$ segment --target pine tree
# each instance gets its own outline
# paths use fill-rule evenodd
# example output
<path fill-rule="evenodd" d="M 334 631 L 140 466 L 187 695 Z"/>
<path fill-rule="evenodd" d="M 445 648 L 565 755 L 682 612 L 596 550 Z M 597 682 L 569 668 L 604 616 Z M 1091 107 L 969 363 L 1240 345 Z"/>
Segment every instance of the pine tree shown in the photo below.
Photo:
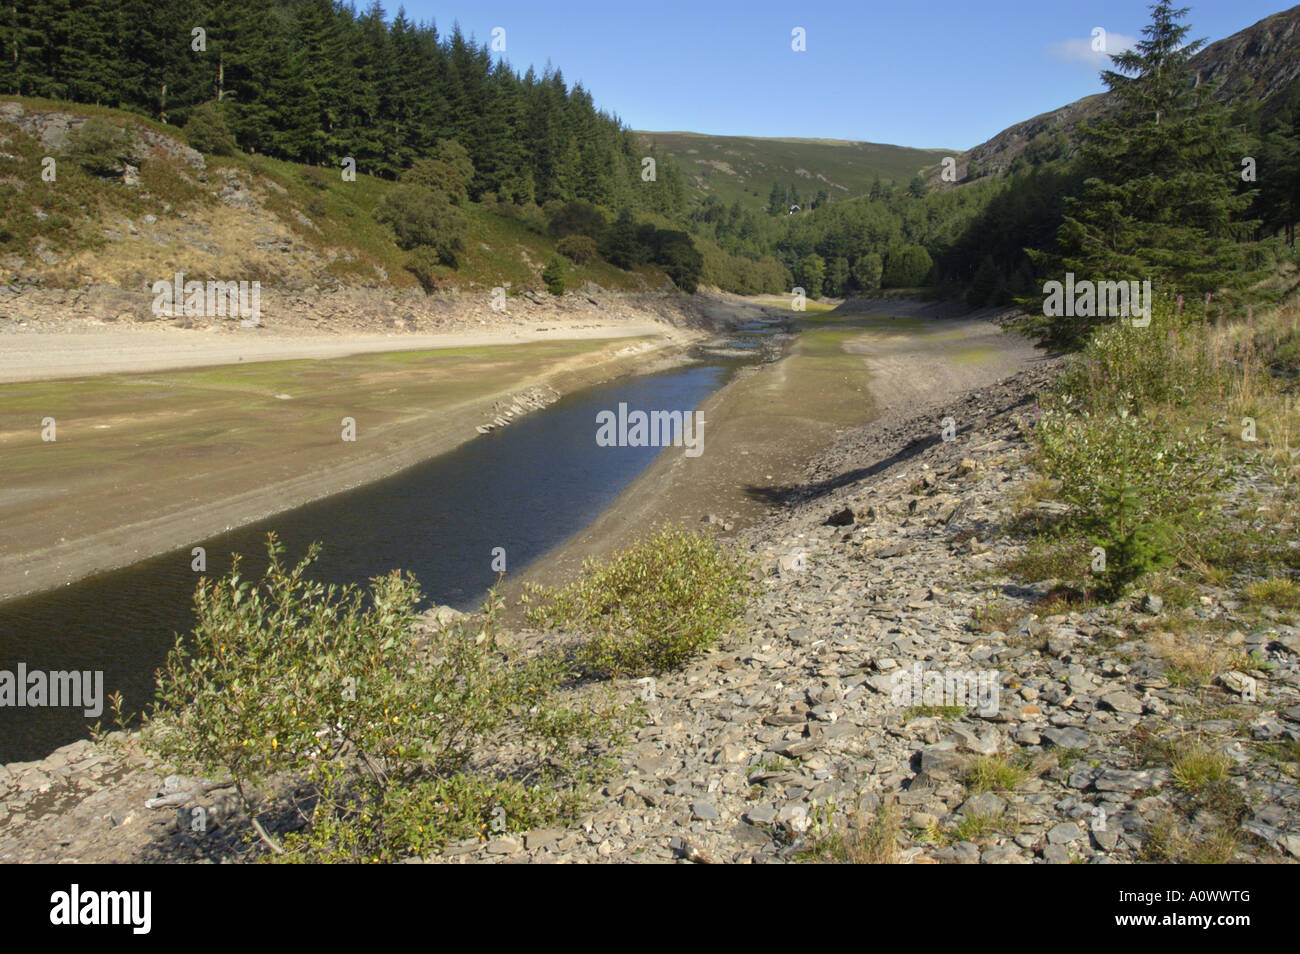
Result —
<path fill-rule="evenodd" d="M 1103 281 L 1144 280 L 1198 294 L 1239 282 L 1244 274 L 1244 251 L 1234 238 L 1250 225 L 1235 221 L 1251 199 L 1237 192 L 1242 145 L 1231 124 L 1228 110 L 1213 99 L 1213 89 L 1190 75 L 1187 63 L 1205 41 L 1183 42 L 1190 27 L 1177 22 L 1188 12 L 1162 0 L 1152 6 L 1152 18 L 1136 48 L 1111 57 L 1116 69 L 1103 71 L 1102 78 L 1118 100 L 1118 113 L 1085 129 L 1084 155 L 1092 173 L 1079 197 L 1067 201 L 1064 221 L 1057 235 L 1062 254 L 1059 270 Z M 1068 337 L 1083 334 L 1086 321 L 1066 331 Z"/>
<path fill-rule="evenodd" d="M 1260 188 L 1255 207 L 1266 231 L 1273 234 L 1281 232 L 1288 245 L 1294 249 L 1296 242 L 1296 224 L 1300 217 L 1300 88 L 1293 95 L 1291 100 L 1275 117 L 1259 151 L 1257 174 Z"/>
<path fill-rule="evenodd" d="M 778 215 L 786 211 L 785 204 L 785 192 L 778 184 L 774 183 L 769 196 L 768 209 L 769 214 L 774 215 Z"/>

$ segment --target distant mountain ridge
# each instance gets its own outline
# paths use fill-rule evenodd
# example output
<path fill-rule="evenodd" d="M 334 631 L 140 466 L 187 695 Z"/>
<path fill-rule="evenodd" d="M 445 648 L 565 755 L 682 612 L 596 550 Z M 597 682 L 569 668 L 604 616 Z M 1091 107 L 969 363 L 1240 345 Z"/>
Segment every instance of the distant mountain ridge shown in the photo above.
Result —
<path fill-rule="evenodd" d="M 1300 80 L 1300 5 L 1268 17 L 1235 34 L 1207 46 L 1189 62 L 1200 82 L 1214 81 L 1221 84 L 1216 97 L 1234 106 L 1252 105 L 1266 117 L 1278 109 Z M 1064 141 L 1075 142 L 1079 123 L 1095 118 L 1108 108 L 1112 94 L 1102 92 L 1011 126 L 979 145 L 956 156 L 958 179 L 1005 175 L 1020 156 L 1029 153 L 1026 160 L 1033 161 L 1034 151 L 1049 159 Z M 939 167 L 927 171 L 929 180 L 939 181 Z"/>
<path fill-rule="evenodd" d="M 638 141 L 647 146 L 652 145 L 675 160 L 694 199 L 713 195 L 728 205 L 737 200 L 746 208 L 766 208 L 772 184 L 796 185 L 802 198 L 813 198 L 819 190 L 825 190 L 832 200 L 868 193 L 876 178 L 904 185 L 915 175 L 939 162 L 943 156 L 956 154 L 953 150 L 923 149 L 866 142 L 818 138 L 718 136 L 685 131 L 635 132 Z"/>

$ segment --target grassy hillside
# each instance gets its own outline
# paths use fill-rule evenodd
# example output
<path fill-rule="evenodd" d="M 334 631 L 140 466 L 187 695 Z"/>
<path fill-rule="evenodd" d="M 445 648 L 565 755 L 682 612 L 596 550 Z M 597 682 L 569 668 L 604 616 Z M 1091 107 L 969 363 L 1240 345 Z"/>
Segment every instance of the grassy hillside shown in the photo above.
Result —
<path fill-rule="evenodd" d="M 203 156 L 186 147 L 182 131 L 121 111 L 25 97 L 0 97 L 0 267 L 6 280 L 66 288 L 102 283 L 140 290 L 178 270 L 293 286 L 386 284 L 400 289 L 418 285 L 390 229 L 374 219 L 374 208 L 396 183 L 357 172 L 355 181 L 344 181 L 338 169 L 299 165 L 256 155 Z M 438 267 L 435 278 L 439 286 L 468 288 L 504 285 L 514 291 L 545 288 L 539 273 L 556 248 L 538 207 L 469 203 L 463 209 L 468 228 L 459 267 Z M 71 154 L 80 128 L 90 118 L 105 119 L 126 131 L 134 143 L 131 161 L 138 174 L 107 176 L 86 171 Z M 575 290 L 586 280 L 617 291 L 657 288 L 670 284 L 665 274 L 650 265 L 626 272 L 599 260 L 569 267 L 568 287 Z M 46 157 L 55 160 L 53 181 L 42 177 Z"/>
<path fill-rule="evenodd" d="M 694 199 L 714 195 L 727 204 L 738 201 L 746 208 L 765 209 L 773 183 L 796 184 L 801 196 L 811 197 L 824 188 L 832 200 L 868 193 L 875 178 L 904 184 L 923 169 L 938 164 L 944 155 L 956 155 L 956 150 L 924 150 L 898 146 L 836 140 L 713 136 L 688 132 L 636 132 L 642 142 L 653 145 L 676 160 L 684 174 Z"/>

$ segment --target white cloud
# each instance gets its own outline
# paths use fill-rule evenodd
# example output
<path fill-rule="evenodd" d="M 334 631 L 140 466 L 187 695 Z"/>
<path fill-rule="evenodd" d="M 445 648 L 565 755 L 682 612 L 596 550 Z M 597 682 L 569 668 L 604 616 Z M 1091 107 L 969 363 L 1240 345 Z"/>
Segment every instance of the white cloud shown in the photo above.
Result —
<path fill-rule="evenodd" d="M 1108 69 L 1112 67 L 1110 56 L 1132 48 L 1136 45 L 1137 39 L 1131 36 L 1107 31 L 1104 35 L 1093 35 L 1083 38 L 1072 38 L 1049 44 L 1048 51 L 1055 59 L 1066 62 L 1083 64 L 1096 69 Z M 1104 50 L 1093 49 L 1097 46 L 1104 46 Z"/>

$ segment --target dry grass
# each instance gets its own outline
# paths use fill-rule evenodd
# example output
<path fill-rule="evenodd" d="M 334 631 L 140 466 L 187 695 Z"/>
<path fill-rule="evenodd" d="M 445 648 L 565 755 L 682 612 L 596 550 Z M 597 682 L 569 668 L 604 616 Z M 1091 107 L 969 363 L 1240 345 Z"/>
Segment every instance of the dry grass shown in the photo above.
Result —
<path fill-rule="evenodd" d="M 1258 606 L 1268 606 L 1283 610 L 1300 610 L 1300 586 L 1293 579 L 1273 578 L 1268 580 L 1252 583 L 1246 587 L 1244 594 L 1249 603 Z"/>
<path fill-rule="evenodd" d="M 1190 633 L 1179 636 L 1161 630 L 1148 636 L 1147 641 L 1152 651 L 1167 664 L 1166 674 L 1172 684 L 1184 686 L 1201 686 L 1207 684 L 1228 666 L 1231 656 L 1228 650 L 1208 643 Z"/>
<path fill-rule="evenodd" d="M 897 864 L 901 860 L 898 839 L 901 826 L 901 812 L 896 805 L 891 804 L 882 807 L 870 815 L 850 814 L 844 826 L 832 829 L 816 841 L 801 857 L 805 861 L 821 863 L 860 864 Z"/>

